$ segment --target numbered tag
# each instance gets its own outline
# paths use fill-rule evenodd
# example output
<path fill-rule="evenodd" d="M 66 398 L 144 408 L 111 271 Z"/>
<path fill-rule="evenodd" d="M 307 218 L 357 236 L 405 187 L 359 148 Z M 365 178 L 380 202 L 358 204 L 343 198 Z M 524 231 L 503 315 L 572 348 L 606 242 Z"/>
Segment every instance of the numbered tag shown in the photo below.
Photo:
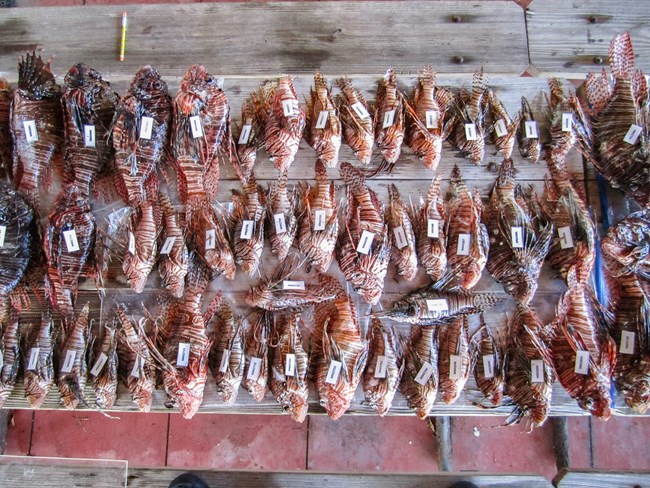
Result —
<path fill-rule="evenodd" d="M 284 280 L 283 283 L 283 289 L 286 290 L 305 290 L 305 282 L 303 281 L 296 281 Z"/>
<path fill-rule="evenodd" d="M 190 125 L 192 136 L 194 139 L 203 137 L 204 135 L 202 124 L 200 116 L 196 115 L 189 118 L 190 122 Z"/>
<path fill-rule="evenodd" d="M 511 228 L 511 238 L 512 248 L 524 248 L 523 235 L 523 228 L 516 226 Z"/>
<path fill-rule="evenodd" d="M 131 254 L 134 255 L 136 254 L 136 243 L 135 236 L 133 232 L 129 232 L 128 241 L 128 249 Z"/>
<path fill-rule="evenodd" d="M 223 352 L 220 363 L 219 368 L 219 372 L 224 373 L 228 370 L 229 363 L 231 352 L 229 349 L 225 349 Z"/>
<path fill-rule="evenodd" d="M 216 230 L 214 229 L 210 229 L 206 231 L 205 238 L 205 251 L 215 249 L 216 245 Z"/>
<path fill-rule="evenodd" d="M 288 117 L 298 115 L 299 111 L 299 105 L 297 100 L 283 100 L 282 102 L 283 112 L 284 116 Z"/>
<path fill-rule="evenodd" d="M 285 359 L 285 376 L 289 376 L 291 377 L 295 376 L 296 370 L 296 358 L 295 354 L 286 354 Z"/>
<path fill-rule="evenodd" d="M 252 357 L 250 360 L 247 376 L 248 380 L 256 381 L 259 377 L 261 373 L 262 365 L 262 359 L 257 357 Z"/>
<path fill-rule="evenodd" d="M 96 147 L 96 130 L 94 125 L 84 125 L 84 143 L 85 147 Z"/>
<path fill-rule="evenodd" d="M 565 132 L 571 132 L 573 129 L 573 114 L 571 113 L 562 113 L 562 131 Z"/>
<path fill-rule="evenodd" d="M 446 299 L 427 299 L 426 301 L 428 312 L 435 312 L 439 313 L 448 311 L 448 304 Z"/>
<path fill-rule="evenodd" d="M 535 121 L 526 121 L 525 124 L 525 134 L 527 139 L 539 139 L 537 122 Z"/>
<path fill-rule="evenodd" d="M 239 136 L 238 143 L 240 145 L 249 143 L 248 142 L 252 131 L 252 126 L 249 124 L 245 124 L 242 128 Z"/>
<path fill-rule="evenodd" d="M 467 123 L 465 124 L 464 124 L 466 139 L 468 141 L 473 141 L 477 140 L 477 134 L 476 125 L 473 123 Z"/>
<path fill-rule="evenodd" d="M 637 125 L 632 124 L 624 137 L 623 141 L 629 144 L 636 144 L 637 141 L 642 132 L 643 128 Z"/>
<path fill-rule="evenodd" d="M 500 119 L 496 121 L 494 128 L 497 137 L 503 137 L 507 136 L 508 132 L 506 124 L 504 120 L 505 119 Z"/>
<path fill-rule="evenodd" d="M 6 232 L 6 226 L 2 225 L 1 227 L 0 225 L 0 247 L 4 247 Z"/>
<path fill-rule="evenodd" d="M 325 110 L 320 112 L 315 126 L 316 129 L 323 129 L 326 127 L 329 117 L 329 111 Z"/>
<path fill-rule="evenodd" d="M 370 118 L 370 115 L 365 106 L 360 102 L 355 103 L 350 106 L 361 119 L 366 119 Z"/>
<path fill-rule="evenodd" d="M 387 377 L 388 357 L 384 355 L 378 355 L 376 361 L 374 373 L 374 377 L 382 379 Z"/>
<path fill-rule="evenodd" d="M 439 238 L 440 221 L 437 219 L 428 219 L 427 222 L 427 236 L 431 238 Z"/>
<path fill-rule="evenodd" d="M 560 245 L 561 249 L 566 249 L 574 247 L 573 238 L 572 240 L 571 230 L 569 226 L 568 226 L 558 228 L 558 236 L 560 240 Z"/>
<path fill-rule="evenodd" d="M 154 120 L 152 117 L 143 116 L 141 119 L 139 138 L 143 139 L 151 139 L 153 130 Z"/>
<path fill-rule="evenodd" d="M 408 245 L 408 243 L 405 232 L 402 226 L 398 226 L 392 231 L 394 231 L 395 243 L 396 247 L 401 250 L 402 249 Z"/>
<path fill-rule="evenodd" d="M 37 367 L 39 359 L 40 349 L 39 347 L 34 347 L 30 349 L 30 350 L 27 368 L 27 370 L 35 370 Z"/>
<path fill-rule="evenodd" d="M 140 372 L 145 362 L 143 357 L 137 356 L 136 356 L 130 375 L 131 377 L 138 378 L 140 377 Z"/>
<path fill-rule="evenodd" d="M 4 365 L 4 357 L 2 351 L 0 351 L 0 368 L 1 370 Z"/>
<path fill-rule="evenodd" d="M 487 379 L 493 378 L 494 376 L 494 355 L 485 355 L 482 357 L 484 373 L 484 377 Z"/>
<path fill-rule="evenodd" d="M 390 127 L 394 124 L 395 114 L 395 110 L 391 110 L 384 113 L 383 122 L 382 128 L 385 129 Z"/>
<path fill-rule="evenodd" d="M 531 383 L 544 383 L 544 360 L 531 360 Z"/>
<path fill-rule="evenodd" d="M 62 367 L 61 370 L 62 373 L 70 373 L 72 370 L 74 365 L 76 354 L 76 350 L 66 350 L 66 352 L 64 362 Z"/>
<path fill-rule="evenodd" d="M 461 356 L 457 355 L 449 355 L 450 362 L 449 379 L 454 380 L 458 380 L 462 378 L 462 374 L 461 371 L 462 367 L 462 363 Z"/>
<path fill-rule="evenodd" d="M 240 236 L 241 239 L 248 240 L 252 239 L 254 226 L 254 221 L 250 220 L 245 220 L 242 222 L 242 226 Z"/>
<path fill-rule="evenodd" d="M 341 371 L 342 367 L 342 363 L 338 361 L 332 360 L 330 363 L 325 381 L 326 383 L 331 384 L 336 384 L 339 378 Z"/>
<path fill-rule="evenodd" d="M 162 247 L 161 246 L 160 254 L 162 255 L 166 255 L 170 254 L 171 250 L 172 250 L 176 240 L 176 236 L 169 236 L 171 237 L 167 237 Z"/>
<path fill-rule="evenodd" d="M 279 213 L 273 215 L 274 221 L 276 234 L 281 234 L 286 232 L 287 230 L 285 219 L 285 217 L 283 213 Z"/>
<path fill-rule="evenodd" d="M 429 129 L 433 129 L 438 128 L 439 112 L 440 111 L 434 110 L 427 110 L 425 113 L 425 118 L 426 128 Z"/>
<path fill-rule="evenodd" d="M 35 120 L 28 120 L 23 122 L 23 125 L 25 133 L 26 141 L 29 143 L 38 141 L 38 135 Z"/>
<path fill-rule="evenodd" d="M 75 230 L 73 229 L 63 231 L 63 235 L 66 246 L 68 252 L 72 252 L 79 251 L 80 249 Z"/>
<path fill-rule="evenodd" d="M 313 230 L 318 231 L 325 230 L 326 226 L 326 211 L 324 210 L 315 210 L 315 217 L 314 226 Z"/>
<path fill-rule="evenodd" d="M 621 331 L 621 339 L 619 347 L 619 352 L 622 354 L 627 354 L 629 355 L 634 354 L 635 346 L 635 333 L 630 331 Z"/>
<path fill-rule="evenodd" d="M 471 234 L 459 234 L 458 237 L 457 251 L 457 255 L 469 255 L 471 239 Z"/>
<path fill-rule="evenodd" d="M 422 385 L 426 384 L 433 374 L 434 370 L 434 366 L 428 362 L 424 362 L 422 366 L 417 374 L 414 379 L 418 384 Z"/>
<path fill-rule="evenodd" d="M 91 375 L 97 377 L 102 370 L 108 359 L 108 356 L 104 353 L 102 351 L 98 357 L 93 366 L 90 372 Z"/>
<path fill-rule="evenodd" d="M 589 365 L 590 355 L 588 351 L 583 351 L 581 350 L 576 352 L 576 358 L 574 368 L 574 372 L 578 374 L 585 375 L 589 374 Z"/>
<path fill-rule="evenodd" d="M 364 230 L 362 234 L 358 245 L 356 251 L 362 254 L 369 254 L 372 244 L 375 235 L 371 232 Z"/>
<path fill-rule="evenodd" d="M 190 347 L 190 343 L 179 343 L 178 351 L 177 356 L 176 362 L 176 366 L 189 366 Z"/>

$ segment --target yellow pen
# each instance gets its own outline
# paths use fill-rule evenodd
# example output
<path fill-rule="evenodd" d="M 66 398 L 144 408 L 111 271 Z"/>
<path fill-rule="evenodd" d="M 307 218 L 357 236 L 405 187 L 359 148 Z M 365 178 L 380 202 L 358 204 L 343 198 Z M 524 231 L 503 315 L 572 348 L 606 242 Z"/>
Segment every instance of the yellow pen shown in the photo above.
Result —
<path fill-rule="evenodd" d="M 122 13 L 122 28 L 121 33 L 120 56 L 120 62 L 124 61 L 125 55 L 126 40 L 127 24 L 127 13 L 126 11 Z"/>

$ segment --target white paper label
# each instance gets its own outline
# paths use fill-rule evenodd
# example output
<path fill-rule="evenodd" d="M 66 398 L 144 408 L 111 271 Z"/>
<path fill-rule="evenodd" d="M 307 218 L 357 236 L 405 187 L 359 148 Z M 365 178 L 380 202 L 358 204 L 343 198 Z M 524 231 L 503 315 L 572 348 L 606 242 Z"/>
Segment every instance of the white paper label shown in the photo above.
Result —
<path fill-rule="evenodd" d="M 395 244 L 398 249 L 402 249 L 408 245 L 408 241 L 407 240 L 406 235 L 402 226 L 399 226 L 394 229 Z"/>
<path fill-rule="evenodd" d="M 108 356 L 104 353 L 102 351 L 98 357 L 94 364 L 94 365 L 90 371 L 90 374 L 97 377 L 102 370 L 108 359 Z"/>
<path fill-rule="evenodd" d="M 0 349 L 0 370 L 4 365 L 4 357 L 2 352 Z"/>
<path fill-rule="evenodd" d="M 144 365 L 145 361 L 143 357 L 137 356 L 136 357 L 136 361 L 135 359 L 134 364 L 130 373 L 130 376 L 135 378 L 139 378 L 140 376 L 140 371 Z"/>
<path fill-rule="evenodd" d="M 388 357 L 384 355 L 378 355 L 376 361 L 374 375 L 375 378 L 386 378 L 387 374 L 388 362 Z"/>
<path fill-rule="evenodd" d="M 176 366 L 188 366 L 189 362 L 190 350 L 190 343 L 179 343 L 178 351 L 177 356 L 176 362 Z"/>
<path fill-rule="evenodd" d="M 476 125 L 473 123 L 467 123 L 465 124 L 464 124 L 466 139 L 468 141 L 473 141 L 477 140 L 477 134 Z"/>
<path fill-rule="evenodd" d="M 471 239 L 471 234 L 459 234 L 458 237 L 457 251 L 457 255 L 469 255 Z"/>
<path fill-rule="evenodd" d="M 456 380 L 461 379 L 462 375 L 461 371 L 462 365 L 461 356 L 457 355 L 449 355 L 450 362 L 449 379 Z"/>
<path fill-rule="evenodd" d="M 133 232 L 129 232 L 128 241 L 128 249 L 131 254 L 134 255 L 136 254 L 136 243 L 135 236 Z"/>
<path fill-rule="evenodd" d="M 508 133 L 506 124 L 504 120 L 502 119 L 498 119 L 500 120 L 497 120 L 494 127 L 495 131 L 497 137 L 503 137 L 507 135 Z"/>
<path fill-rule="evenodd" d="M 356 251 L 362 254 L 369 254 L 372 244 L 375 235 L 371 232 L 364 230 L 362 234 L 358 245 Z"/>
<path fill-rule="evenodd" d="M 329 111 L 325 110 L 320 112 L 315 126 L 316 129 L 323 129 L 326 127 L 329 117 Z"/>
<path fill-rule="evenodd" d="M 241 239 L 248 240 L 252 239 L 254 226 L 254 221 L 250 220 L 246 220 L 242 221 L 242 226 L 240 236 Z"/>
<path fill-rule="evenodd" d="M 176 236 L 170 236 L 172 237 L 167 237 L 162 247 L 161 246 L 160 254 L 162 255 L 166 255 L 170 254 L 176 240 Z"/>
<path fill-rule="evenodd" d="M 63 231 L 63 235 L 66 245 L 68 252 L 74 252 L 80 250 L 75 230 L 71 229 L 69 230 Z"/>
<path fill-rule="evenodd" d="M 438 128 L 439 112 L 436 110 L 429 110 L 425 112 L 425 118 L 426 128 L 429 129 L 433 129 Z"/>
<path fill-rule="evenodd" d="M 568 226 L 558 228 L 558 236 L 560 240 L 560 245 L 561 249 L 566 249 L 574 247 L 573 238 L 572 240 L 571 230 L 569 226 Z"/>
<path fill-rule="evenodd" d="M 512 248 L 524 248 L 523 235 L 523 227 L 513 226 L 515 227 L 511 227 L 511 240 Z"/>
<path fill-rule="evenodd" d="M 313 231 L 314 230 L 316 231 L 325 230 L 326 226 L 326 211 L 324 210 L 315 210 L 315 219 Z"/>
<path fill-rule="evenodd" d="M 426 301 L 428 312 L 448 312 L 448 304 L 446 299 L 427 299 Z"/>
<path fill-rule="evenodd" d="M 573 128 L 573 114 L 571 113 L 563 113 L 562 116 L 562 131 L 565 132 L 571 132 Z"/>
<path fill-rule="evenodd" d="M 366 119 L 370 117 L 370 115 L 365 106 L 360 102 L 357 102 L 353 104 L 352 103 L 351 107 L 361 119 Z"/>
<path fill-rule="evenodd" d="M 193 138 L 199 138 L 204 136 L 201 119 L 199 115 L 189 117 L 190 122 L 190 126 Z"/>
<path fill-rule="evenodd" d="M 424 362 L 422 366 L 417 374 L 414 379 L 418 384 L 422 385 L 426 384 L 433 374 L 434 370 L 434 366 L 428 362 Z"/>
<path fill-rule="evenodd" d="M 258 379 L 261 373 L 262 365 L 262 358 L 252 357 L 250 360 L 247 376 L 247 379 L 254 381 Z"/>
<path fill-rule="evenodd" d="M 247 144 L 250 138 L 250 137 L 252 130 L 252 126 L 249 124 L 247 124 L 242 127 L 239 137 L 238 142 L 238 144 Z"/>
<path fill-rule="evenodd" d="M 494 355 L 484 355 L 482 358 L 483 364 L 484 376 L 487 380 L 494 377 Z"/>
<path fill-rule="evenodd" d="M 590 355 L 588 351 L 583 351 L 581 350 L 576 352 L 576 357 L 574 369 L 575 373 L 583 375 L 587 375 L 589 372 L 589 365 Z"/>
<path fill-rule="evenodd" d="M 328 371 L 325 382 L 329 384 L 336 384 L 339 378 L 341 371 L 342 367 L 342 363 L 338 361 L 332 360 L 330 363 Z"/>
<path fill-rule="evenodd" d="M 540 136 L 538 136 L 538 131 L 537 122 L 535 121 L 526 121 L 525 124 L 525 134 L 527 139 L 536 139 Z"/>
<path fill-rule="evenodd" d="M 383 122 L 382 128 L 385 129 L 390 127 L 394 124 L 395 114 L 395 110 L 391 110 L 384 113 Z"/>
<path fill-rule="evenodd" d="M 544 382 L 544 360 L 531 360 L 531 383 L 540 383 Z"/>
<path fill-rule="evenodd" d="M 28 142 L 34 142 L 38 141 L 38 137 L 35 120 L 28 120 L 23 122 L 26 140 Z"/>
<path fill-rule="evenodd" d="M 219 372 L 224 373 L 228 370 L 229 363 L 231 352 L 229 349 L 225 349 L 223 352 L 220 363 L 219 368 Z"/>
<path fill-rule="evenodd" d="M 438 219 L 428 219 L 427 222 L 427 236 L 431 238 L 439 238 L 439 234 L 440 222 Z"/>
<path fill-rule="evenodd" d="M 141 119 L 140 132 L 139 137 L 142 139 L 151 139 L 154 121 L 152 117 L 143 116 Z"/>
<path fill-rule="evenodd" d="M 40 349 L 39 347 L 34 347 L 30 349 L 29 358 L 27 368 L 27 370 L 35 370 L 38 364 Z"/>
<path fill-rule="evenodd" d="M 6 231 L 6 226 L 2 225 L 1 227 L 0 225 L 0 247 L 4 247 Z"/>
<path fill-rule="evenodd" d="M 96 147 L 96 130 L 94 125 L 84 125 L 84 143 L 85 147 Z"/>
<path fill-rule="evenodd" d="M 640 136 L 643 129 L 639 126 L 634 124 L 632 124 L 626 134 L 623 140 L 625 142 L 629 144 L 635 144 Z"/>
<path fill-rule="evenodd" d="M 283 100 L 282 102 L 283 112 L 284 116 L 288 117 L 291 116 L 298 115 L 299 111 L 299 105 L 297 100 Z"/>
<path fill-rule="evenodd" d="M 621 331 L 621 339 L 619 347 L 619 353 L 624 354 L 634 354 L 635 344 L 635 333 L 630 331 Z"/>
<path fill-rule="evenodd" d="M 283 213 L 273 214 L 276 234 L 281 234 L 286 232 L 287 230 L 286 226 L 285 217 Z"/>
<path fill-rule="evenodd" d="M 76 350 L 66 350 L 66 352 L 64 362 L 62 367 L 61 370 L 62 373 L 69 373 L 71 372 L 73 368 L 76 355 Z"/>
<path fill-rule="evenodd" d="M 205 251 L 215 249 L 216 245 L 216 233 L 215 229 L 208 229 L 210 230 L 206 230 L 205 241 Z"/>
<path fill-rule="evenodd" d="M 291 376 L 291 377 L 295 376 L 296 366 L 296 358 L 295 354 L 286 354 L 285 357 L 285 376 Z"/>
<path fill-rule="evenodd" d="M 298 281 L 284 280 L 283 283 L 283 289 L 286 290 L 305 290 L 305 282 L 303 281 Z"/>

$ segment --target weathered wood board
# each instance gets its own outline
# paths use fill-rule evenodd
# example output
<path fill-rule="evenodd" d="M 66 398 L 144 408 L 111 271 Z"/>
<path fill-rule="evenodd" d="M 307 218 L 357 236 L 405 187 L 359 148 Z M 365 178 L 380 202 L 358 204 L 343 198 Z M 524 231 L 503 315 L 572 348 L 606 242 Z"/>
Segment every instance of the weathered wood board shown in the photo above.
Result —
<path fill-rule="evenodd" d="M 553 485 L 558 488 L 607 488 L 614 487 L 645 488 L 650 487 L 650 472 L 646 471 L 611 471 L 589 470 L 576 470 L 563 468 L 553 479 Z"/>

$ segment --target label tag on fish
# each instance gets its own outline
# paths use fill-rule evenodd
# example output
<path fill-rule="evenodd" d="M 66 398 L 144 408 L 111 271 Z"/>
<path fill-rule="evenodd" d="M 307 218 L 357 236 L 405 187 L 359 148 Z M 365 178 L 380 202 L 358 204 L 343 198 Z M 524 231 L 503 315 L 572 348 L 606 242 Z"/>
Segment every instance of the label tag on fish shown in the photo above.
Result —
<path fill-rule="evenodd" d="M 139 138 L 143 139 L 151 139 L 152 135 L 154 120 L 152 117 L 143 116 L 141 119 Z"/>
<path fill-rule="evenodd" d="M 284 372 L 285 376 L 291 376 L 291 377 L 295 376 L 296 366 L 296 358 L 295 354 L 286 354 L 285 359 L 285 370 Z"/>
<path fill-rule="evenodd" d="M 205 240 L 205 251 L 215 249 L 216 245 L 216 233 L 215 229 L 210 229 L 206 231 Z"/>
<path fill-rule="evenodd" d="M 28 121 L 23 121 L 23 125 L 25 133 L 26 141 L 31 143 L 32 142 L 38 142 L 38 135 L 35 120 L 26 120 Z"/>
<path fill-rule="evenodd" d="M 162 247 L 161 246 L 160 254 L 162 255 L 166 255 L 170 254 L 176 240 L 176 236 L 169 236 L 171 237 L 167 237 Z"/>
<path fill-rule="evenodd" d="M 329 384 L 336 384 L 339 378 L 341 371 L 342 367 L 342 363 L 338 361 L 332 360 L 330 363 L 328 371 L 325 382 Z"/>
<path fill-rule="evenodd" d="M 450 362 L 449 379 L 454 380 L 458 380 L 462 378 L 462 372 L 461 374 L 462 365 L 462 361 L 461 356 L 457 355 L 450 355 L 449 358 Z"/>
<path fill-rule="evenodd" d="M 76 350 L 72 350 L 68 349 L 70 350 L 66 350 L 65 358 L 61 370 L 62 373 L 70 373 L 72 370 L 74 365 L 76 354 Z"/>
<path fill-rule="evenodd" d="M 511 240 L 512 248 L 524 248 L 523 235 L 523 228 L 518 226 L 513 226 L 515 227 L 511 227 Z"/>
<path fill-rule="evenodd" d="M 0 351 L 0 370 L 4 365 L 4 357 L 2 351 Z"/>
<path fill-rule="evenodd" d="M 464 124 L 466 139 L 468 141 L 476 141 L 477 139 L 477 134 L 476 125 L 473 123 L 467 123 L 465 124 Z"/>
<path fill-rule="evenodd" d="M 486 379 L 490 379 L 494 377 L 494 355 L 485 355 L 481 358 L 483 362 L 484 376 Z"/>
<path fill-rule="evenodd" d="M 562 113 L 562 131 L 565 132 L 571 132 L 573 129 L 573 114 L 571 113 Z"/>
<path fill-rule="evenodd" d="M 471 234 L 459 234 L 458 237 L 457 251 L 457 255 L 469 255 L 471 239 Z"/>
<path fill-rule="evenodd" d="M 276 234 L 281 234 L 286 232 L 287 230 L 285 218 L 284 213 L 273 214 Z"/>
<path fill-rule="evenodd" d="M 96 130 L 94 125 L 84 125 L 84 143 L 85 147 L 96 147 Z"/>
<path fill-rule="evenodd" d="M 564 227 L 558 227 L 558 236 L 560 240 L 560 245 L 561 249 L 566 249 L 574 247 L 574 245 L 571 233 L 571 229 L 568 225 Z"/>
<path fill-rule="evenodd" d="M 133 232 L 129 232 L 128 251 L 133 255 L 137 254 L 136 253 L 136 243 L 135 236 Z"/>
<path fill-rule="evenodd" d="M 390 127 L 394 124 L 395 114 L 395 110 L 391 110 L 384 113 L 383 122 L 382 128 L 385 129 Z"/>
<path fill-rule="evenodd" d="M 619 349 L 620 354 L 634 354 L 635 344 L 635 333 L 630 331 L 621 331 L 621 339 Z"/>
<path fill-rule="evenodd" d="M 305 282 L 303 281 L 296 281 L 284 280 L 283 283 L 283 290 L 305 290 Z"/>
<path fill-rule="evenodd" d="M 190 343 L 179 343 L 177 357 L 176 362 L 176 366 L 189 366 L 190 347 Z"/>
<path fill-rule="evenodd" d="M 139 378 L 140 376 L 140 371 L 143 367 L 145 363 L 145 359 L 143 357 L 137 356 L 136 357 L 136 361 L 135 359 L 134 364 L 130 373 L 130 376 L 135 378 Z"/>
<path fill-rule="evenodd" d="M 448 312 L 448 304 L 446 299 L 427 299 L 426 301 L 428 312 Z"/>
<path fill-rule="evenodd" d="M 283 115 L 287 117 L 291 116 L 298 115 L 299 111 L 299 105 L 297 100 L 282 100 Z"/>
<path fill-rule="evenodd" d="M 254 221 L 250 220 L 245 220 L 242 222 L 242 226 L 240 236 L 241 239 L 248 240 L 252 239 L 253 235 L 254 223 Z"/>
<path fill-rule="evenodd" d="M 93 366 L 90 372 L 91 375 L 97 377 L 102 370 L 108 359 L 108 356 L 104 353 L 102 351 L 98 357 Z"/>
<path fill-rule="evenodd" d="M 632 124 L 624 137 L 623 141 L 629 144 L 636 144 L 637 141 L 642 132 L 643 128 L 637 125 Z"/>
<path fill-rule="evenodd" d="M 422 366 L 417 374 L 414 379 L 418 384 L 422 385 L 426 384 L 433 374 L 434 370 L 434 366 L 428 362 L 424 362 Z"/>
<path fill-rule="evenodd" d="M 323 129 L 326 127 L 329 117 L 329 111 L 325 110 L 320 112 L 315 126 L 316 129 Z"/>
<path fill-rule="evenodd" d="M 325 230 L 326 226 L 326 211 L 324 210 L 315 210 L 315 219 L 313 231 L 314 230 L 316 231 Z"/>
<path fill-rule="evenodd" d="M 428 219 L 427 222 L 427 236 L 431 238 L 439 238 L 439 234 L 440 222 L 438 219 Z"/>
<path fill-rule="evenodd" d="M 525 124 L 525 135 L 527 139 L 539 139 L 537 122 L 535 121 L 526 121 Z"/>
<path fill-rule="evenodd" d="M 356 251 L 362 254 L 369 254 L 372 244 L 375 235 L 371 232 L 364 230 L 362 234 L 358 245 Z"/>
<path fill-rule="evenodd" d="M 250 360 L 247 376 L 247 379 L 254 381 L 258 379 L 261 373 L 262 365 L 262 359 L 257 357 L 252 357 Z"/>
<path fill-rule="evenodd" d="M 589 365 L 590 355 L 588 351 L 583 351 L 581 350 L 576 352 L 576 357 L 574 369 L 575 373 L 583 375 L 587 375 L 589 372 Z"/>
<path fill-rule="evenodd" d="M 66 245 L 68 252 L 72 252 L 79 251 L 80 249 L 77 238 L 76 233 L 74 229 L 63 231 L 63 235 Z"/>
<path fill-rule="evenodd" d="M 35 370 L 38 364 L 40 349 L 39 347 L 34 347 L 30 349 L 29 359 L 28 361 L 27 370 Z"/>
<path fill-rule="evenodd" d="M 4 247 L 5 238 L 6 234 L 6 226 L 2 225 L 4 226 L 0 226 L 0 247 Z"/>
<path fill-rule="evenodd" d="M 531 360 L 531 383 L 544 383 L 544 360 Z"/>
<path fill-rule="evenodd" d="M 504 120 L 505 119 L 500 119 L 496 121 L 494 128 L 497 137 L 505 137 L 508 133 L 506 124 Z"/>
<path fill-rule="evenodd" d="M 388 361 L 388 357 L 384 355 L 379 355 L 376 362 L 374 376 L 376 378 L 386 378 L 387 376 Z"/>
<path fill-rule="evenodd" d="M 246 124 L 242 126 L 242 127 L 238 141 L 238 144 L 247 144 L 250 138 L 252 127 L 250 124 Z"/>
<path fill-rule="evenodd" d="M 427 110 L 425 113 L 425 118 L 426 128 L 429 129 L 433 129 L 438 128 L 439 111 L 435 110 Z"/>
<path fill-rule="evenodd" d="M 203 137 L 204 135 L 202 124 L 200 116 L 192 116 L 189 118 L 190 122 L 190 126 L 192 134 L 192 136 L 194 139 Z"/>
<path fill-rule="evenodd" d="M 350 106 L 361 119 L 365 119 L 370 118 L 370 115 L 365 106 L 360 102 L 355 103 Z"/>
<path fill-rule="evenodd" d="M 408 245 L 408 243 L 405 232 L 402 226 L 399 226 L 394 229 L 395 243 L 396 247 L 401 250 L 402 249 Z"/>
<path fill-rule="evenodd" d="M 220 363 L 219 368 L 219 372 L 224 373 L 227 371 L 229 364 L 231 352 L 229 349 L 225 349 L 223 352 Z"/>

